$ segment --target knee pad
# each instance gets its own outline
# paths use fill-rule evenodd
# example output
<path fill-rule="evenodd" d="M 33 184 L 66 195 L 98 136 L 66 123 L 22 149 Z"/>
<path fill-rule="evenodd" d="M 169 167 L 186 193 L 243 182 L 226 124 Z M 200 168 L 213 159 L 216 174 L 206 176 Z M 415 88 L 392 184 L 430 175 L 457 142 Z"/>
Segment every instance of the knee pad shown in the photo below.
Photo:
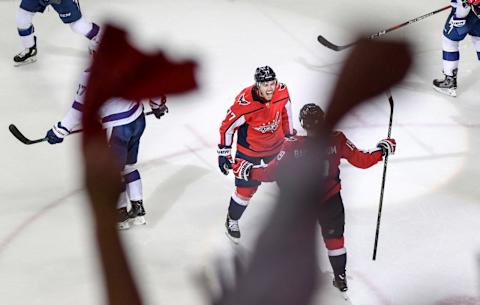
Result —
<path fill-rule="evenodd" d="M 92 29 L 92 23 L 88 21 L 83 17 L 80 18 L 80 19 L 76 21 L 69 24 L 72 30 L 73 31 L 84 36 L 87 36 L 88 34 Z"/>
<path fill-rule="evenodd" d="M 459 41 L 454 41 L 444 36 L 443 35 L 442 43 L 443 51 L 446 52 L 458 52 L 459 50 Z"/>
<path fill-rule="evenodd" d="M 256 191 L 257 191 L 258 187 L 236 187 L 235 191 L 232 196 L 232 199 L 237 203 L 244 206 L 248 205 L 248 203 L 253 196 Z"/>
<path fill-rule="evenodd" d="M 33 17 L 35 13 L 27 11 L 21 8 L 19 8 L 16 15 L 16 24 L 18 29 L 29 29 L 32 25 L 32 23 Z"/>
<path fill-rule="evenodd" d="M 450 61 L 458 61 L 460 56 L 459 51 L 459 43 L 458 41 L 454 41 L 444 36 L 443 37 L 442 43 L 443 53 L 443 60 Z"/>

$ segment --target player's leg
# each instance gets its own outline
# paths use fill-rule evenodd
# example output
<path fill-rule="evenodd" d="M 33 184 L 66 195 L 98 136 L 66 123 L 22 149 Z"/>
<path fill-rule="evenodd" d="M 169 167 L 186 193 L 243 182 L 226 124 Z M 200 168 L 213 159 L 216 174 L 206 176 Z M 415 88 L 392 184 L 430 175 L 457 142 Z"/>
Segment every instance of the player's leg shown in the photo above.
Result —
<path fill-rule="evenodd" d="M 344 235 L 345 215 L 343 203 L 340 193 L 338 193 L 320 205 L 318 212 L 318 219 L 321 226 L 322 235 L 326 246 L 329 259 L 334 275 L 333 285 L 341 291 L 346 291 L 348 288 L 346 278 L 346 273 L 347 253 L 344 244 Z"/>
<path fill-rule="evenodd" d="M 127 161 L 128 148 L 129 134 L 128 125 L 122 125 L 120 126 L 116 126 L 112 128 L 107 128 L 107 135 L 110 147 L 117 161 L 120 168 L 124 169 Z M 126 192 L 126 186 L 123 182 L 123 188 L 118 200 L 117 204 L 118 224 L 118 229 L 128 229 L 130 226 L 129 222 L 128 209 L 128 200 Z"/>
<path fill-rule="evenodd" d="M 230 199 L 225 225 L 227 235 L 233 242 L 237 243 L 241 236 L 238 222 L 241 217 L 246 209 L 248 205 L 250 200 L 253 196 L 257 190 L 261 182 L 252 179 L 248 181 L 243 180 L 239 179 L 235 179 L 235 190 L 232 195 Z M 255 157 L 251 157 L 247 155 L 237 152 L 236 154 L 236 158 L 241 158 L 255 164 L 260 164 L 262 158 Z"/>
<path fill-rule="evenodd" d="M 123 172 L 124 174 L 124 179 L 128 196 L 131 204 L 131 208 L 129 212 L 129 216 L 133 221 L 134 224 L 141 225 L 146 224 L 145 215 L 146 213 L 143 204 L 143 191 L 140 173 L 136 167 L 138 156 L 140 140 L 145 128 L 145 117 L 142 113 L 133 123 L 128 124 L 131 131 L 130 139 L 128 146 L 126 165 Z"/>
<path fill-rule="evenodd" d="M 456 96 L 458 64 L 460 56 L 459 49 L 459 41 L 463 40 L 468 33 L 473 20 L 469 14 L 463 23 L 456 20 L 454 16 L 454 9 L 447 19 L 443 30 L 442 47 L 443 51 L 442 54 L 444 79 L 435 79 L 433 82 L 434 89 L 442 93 L 452 96 Z"/>
<path fill-rule="evenodd" d="M 97 44 L 100 30 L 100 27 L 96 24 L 88 20 L 82 15 L 79 4 L 78 0 L 64 0 L 57 4 L 52 4 L 53 8 L 57 11 L 62 22 L 69 25 L 73 32 L 77 33 L 84 36 L 92 42 L 92 44 Z"/>
<path fill-rule="evenodd" d="M 39 4 L 37 0 L 22 0 L 16 14 L 16 24 L 19 36 L 21 41 L 24 48 L 21 52 L 14 56 L 14 62 L 18 65 L 29 63 L 36 61 L 37 48 L 36 45 L 36 38 L 34 34 L 34 27 L 32 21 L 34 16 L 36 12 L 42 12 L 45 8 Z"/>

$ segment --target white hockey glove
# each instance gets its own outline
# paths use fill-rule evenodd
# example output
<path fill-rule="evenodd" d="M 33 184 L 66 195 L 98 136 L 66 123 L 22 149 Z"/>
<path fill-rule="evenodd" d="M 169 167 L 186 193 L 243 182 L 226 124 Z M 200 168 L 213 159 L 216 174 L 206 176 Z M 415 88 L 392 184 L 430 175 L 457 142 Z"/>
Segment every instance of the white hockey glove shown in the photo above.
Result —
<path fill-rule="evenodd" d="M 396 149 L 396 143 L 395 139 L 389 138 L 385 139 L 384 139 L 378 142 L 377 147 L 381 149 L 383 153 L 384 157 L 386 155 L 394 154 Z"/>
<path fill-rule="evenodd" d="M 244 180 L 247 181 L 249 180 L 250 172 L 253 166 L 253 164 L 252 163 L 242 159 L 237 158 L 236 160 L 235 158 L 235 163 L 232 164 L 232 168 L 234 176 L 238 179 Z"/>

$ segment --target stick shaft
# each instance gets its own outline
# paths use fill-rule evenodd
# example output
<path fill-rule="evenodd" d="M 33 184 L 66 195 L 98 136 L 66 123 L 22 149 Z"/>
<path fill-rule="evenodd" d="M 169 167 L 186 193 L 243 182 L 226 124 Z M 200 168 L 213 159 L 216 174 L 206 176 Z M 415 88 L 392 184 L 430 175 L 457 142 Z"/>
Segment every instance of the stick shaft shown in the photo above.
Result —
<path fill-rule="evenodd" d="M 398 29 L 410 24 L 415 23 L 445 10 L 451 8 L 451 4 L 431 12 L 418 17 L 412 19 L 402 23 L 383 30 L 368 36 L 368 39 L 374 39 L 384 35 L 390 32 Z M 323 36 L 319 35 L 317 39 L 320 43 L 326 47 L 335 51 L 340 51 L 356 44 L 358 42 L 353 42 L 349 44 L 345 45 L 336 45 L 329 41 Z"/>
<path fill-rule="evenodd" d="M 388 153 L 384 160 L 384 165 L 382 179 L 380 195 L 379 206 L 377 217 L 377 221 L 376 228 L 374 246 L 372 260 L 376 260 L 376 257 L 379 237 L 381 218 L 383 203 L 384 192 L 385 186 L 386 177 L 388 161 Z M 390 138 L 393 120 L 393 115 L 394 105 L 393 98 L 389 90 L 387 94 L 390 106 L 390 117 L 389 122 L 388 133 L 387 138 Z"/>

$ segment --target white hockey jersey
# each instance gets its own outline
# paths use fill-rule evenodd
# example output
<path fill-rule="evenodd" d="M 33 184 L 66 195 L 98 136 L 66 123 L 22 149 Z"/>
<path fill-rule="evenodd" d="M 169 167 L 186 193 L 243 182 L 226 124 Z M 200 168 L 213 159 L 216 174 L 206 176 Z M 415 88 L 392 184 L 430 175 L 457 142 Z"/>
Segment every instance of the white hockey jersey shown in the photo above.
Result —
<path fill-rule="evenodd" d="M 144 109 L 143 104 L 135 101 L 126 100 L 121 98 L 111 98 L 102 105 L 99 112 L 103 127 L 104 129 L 112 128 L 116 126 L 125 125 L 134 121 L 143 113 Z M 83 111 L 86 86 L 89 75 L 89 70 L 84 71 L 80 80 L 74 101 L 70 109 L 65 116 L 59 123 L 70 131 L 75 128 L 80 126 L 82 118 L 81 118 Z"/>

